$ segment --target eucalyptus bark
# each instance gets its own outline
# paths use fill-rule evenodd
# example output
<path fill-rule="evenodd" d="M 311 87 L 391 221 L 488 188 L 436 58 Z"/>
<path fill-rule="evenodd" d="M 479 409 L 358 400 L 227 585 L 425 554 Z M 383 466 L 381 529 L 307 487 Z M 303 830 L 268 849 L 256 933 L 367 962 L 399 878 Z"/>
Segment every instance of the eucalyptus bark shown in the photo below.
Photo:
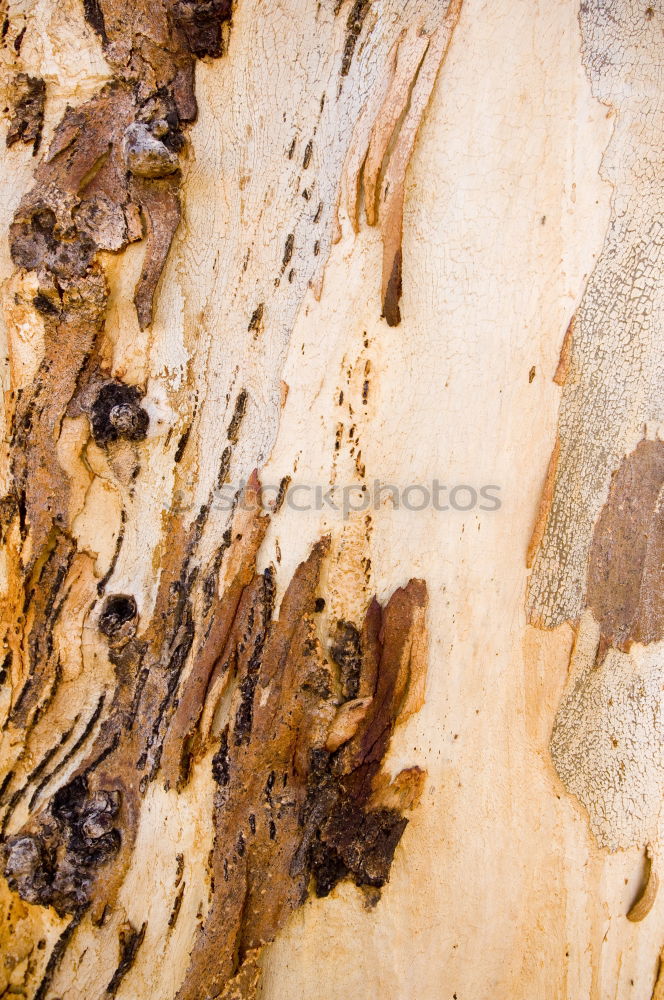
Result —
<path fill-rule="evenodd" d="M 658 891 L 663 780 L 661 650 L 664 637 L 661 279 L 663 4 L 511 0 L 83 0 L 33 4 L 7 2 L 2 33 L 6 132 L 2 303 L 6 338 L 2 523 L 0 816 L 2 840 L 0 995 L 36 998 L 325 998 L 657 998 L 664 915 Z"/>

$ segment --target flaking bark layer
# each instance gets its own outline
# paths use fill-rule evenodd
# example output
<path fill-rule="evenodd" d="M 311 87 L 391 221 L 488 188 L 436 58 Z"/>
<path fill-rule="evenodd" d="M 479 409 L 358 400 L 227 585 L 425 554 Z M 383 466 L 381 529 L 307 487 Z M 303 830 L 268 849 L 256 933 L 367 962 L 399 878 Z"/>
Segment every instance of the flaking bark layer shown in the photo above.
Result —
<path fill-rule="evenodd" d="M 224 558 L 235 570 L 222 597 L 213 599 L 188 677 L 180 679 L 193 639 L 187 573 L 207 511 L 202 513 L 187 539 L 174 540 L 174 564 L 183 566 L 176 581 L 166 565 L 155 618 L 171 622 L 165 636 L 157 628 L 136 639 L 131 601 L 110 627 L 107 605 L 99 617 L 117 672 L 117 687 L 111 710 L 85 761 L 26 827 L 5 841 L 5 877 L 24 900 L 50 906 L 78 921 L 89 908 L 95 922 L 111 907 L 132 853 L 142 797 L 151 778 L 186 785 L 194 758 L 216 745 L 211 765 L 216 787 L 212 820 L 216 835 L 210 860 L 211 904 L 191 956 L 191 963 L 178 997 L 220 996 L 237 988 L 263 945 L 273 939 L 292 911 L 304 903 L 310 890 L 323 897 L 344 877 L 377 892 L 388 879 L 393 856 L 408 821 L 404 814 L 418 799 L 424 773 L 413 767 L 390 782 L 381 772 L 394 728 L 413 709 L 425 667 L 414 639 L 422 630 L 427 588 L 416 580 L 394 593 L 383 610 L 374 599 L 361 626 L 340 621 L 326 654 L 315 623 L 321 565 L 330 542 L 322 539 L 294 574 L 275 620 L 273 570 L 255 573 L 255 560 L 267 523 L 255 504 L 251 513 L 239 512 Z M 214 721 L 223 693 L 233 691 L 229 719 L 220 732 L 203 724 L 206 716 Z M 257 500 L 257 480 L 252 480 L 252 498 Z"/>
<path fill-rule="evenodd" d="M 43 329 L 43 353 L 33 377 L 10 395 L 10 489 L 0 506 L 10 576 L 18 583 L 1 608 L 6 631 L 3 677 L 11 676 L 12 700 L 5 730 L 28 741 L 63 688 L 63 665 L 56 635 L 73 589 L 88 597 L 87 623 L 106 646 L 114 682 L 26 774 L 22 761 L 3 777 L 1 790 L 4 872 L 10 888 L 33 906 L 50 907 L 65 923 L 32 995 L 43 1000 L 76 934 L 115 929 L 120 957 L 106 993 L 117 993 L 146 940 L 147 923 L 122 921 L 117 898 L 133 856 L 145 795 L 153 781 L 180 793 L 212 748 L 216 791 L 212 818 L 217 832 L 210 862 L 211 901 L 180 996 L 251 996 L 257 982 L 257 955 L 312 890 L 324 897 L 345 877 L 378 897 L 424 776 L 412 767 L 390 782 L 381 771 L 395 725 L 416 703 L 424 668 L 414 634 L 422 630 L 427 590 L 418 580 L 395 592 L 383 610 L 374 600 L 363 622 L 337 621 L 330 643 L 314 624 L 320 568 L 330 543 L 322 540 L 296 572 L 275 620 L 273 571 L 255 572 L 268 518 L 243 506 L 210 555 L 208 533 L 212 496 L 189 521 L 176 509 L 167 515 L 155 608 L 142 619 L 138 593 L 107 591 L 127 523 L 124 509 L 112 564 L 100 580 L 93 574 L 90 553 L 79 551 L 70 522 L 71 480 L 60 461 L 60 435 L 65 421 L 87 421 L 89 440 L 113 462 L 138 469 L 141 444 L 151 431 L 144 386 L 127 384 L 109 372 L 104 337 L 109 294 L 103 254 L 121 254 L 131 242 L 145 241 L 145 252 L 134 300 L 141 329 L 151 324 L 156 290 L 180 219 L 181 164 L 188 125 L 195 119 L 194 60 L 223 55 L 232 13 L 230 0 L 84 1 L 85 16 L 99 38 L 114 78 L 82 105 L 67 109 L 9 228 L 10 251 L 15 267 L 13 308 Z M 460 7 L 457 2 L 413 18 L 408 35 L 429 57 L 407 68 L 418 85 L 392 168 L 388 250 L 399 263 L 399 281 L 391 283 L 387 322 L 399 321 L 401 214 L 405 171 L 417 128 Z M 30 77 L 17 101 L 13 135 L 39 141 L 44 88 Z M 347 38 L 340 64 L 340 87 L 349 79 L 371 5 L 357 3 L 346 16 Z M 218 480 L 223 481 L 248 408 L 248 391 L 238 392 Z M 168 928 L 176 925 L 187 892 L 183 881 L 175 894 Z M 291 233 L 284 246 L 284 269 L 299 250 Z M 220 731 L 220 714 L 229 695 L 233 712 Z M 303 170 L 311 167 L 315 150 L 310 140 L 303 155 Z M 399 119 L 408 93 L 399 88 L 394 99 Z M 181 461 L 190 435 L 185 431 L 174 461 Z M 246 492 L 255 499 L 259 481 L 253 477 Z M 378 144 L 396 135 L 394 120 Z"/>

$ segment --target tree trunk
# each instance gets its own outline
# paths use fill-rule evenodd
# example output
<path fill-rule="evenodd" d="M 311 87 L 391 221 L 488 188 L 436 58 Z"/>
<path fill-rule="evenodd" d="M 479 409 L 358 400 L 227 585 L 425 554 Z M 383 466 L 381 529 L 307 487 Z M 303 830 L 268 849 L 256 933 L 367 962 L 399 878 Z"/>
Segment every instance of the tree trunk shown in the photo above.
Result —
<path fill-rule="evenodd" d="M 0 690 L 1 754 L 0 997 L 183 1000 L 384 997 L 388 1000 L 649 1000 L 663 997 L 664 903 L 657 893 L 663 796 L 664 484 L 661 252 L 664 4 L 621 0 L 335 0 L 7 0 L 2 35 L 7 141 L 1 214 L 5 376 Z"/>

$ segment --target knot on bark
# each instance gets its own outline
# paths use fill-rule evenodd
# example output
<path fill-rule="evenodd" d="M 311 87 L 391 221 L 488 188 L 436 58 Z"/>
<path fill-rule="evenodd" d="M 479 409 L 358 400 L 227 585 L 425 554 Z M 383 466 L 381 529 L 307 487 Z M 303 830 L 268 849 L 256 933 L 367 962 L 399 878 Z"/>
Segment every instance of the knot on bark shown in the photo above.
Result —
<path fill-rule="evenodd" d="M 39 829 L 20 833 L 8 839 L 4 847 L 5 861 L 4 872 L 9 886 L 28 902 L 53 906 L 60 915 L 78 911 L 88 904 L 97 869 L 112 858 L 120 848 L 121 836 L 114 824 L 120 808 L 120 793 L 116 790 L 99 790 L 90 794 L 86 777 L 82 774 L 57 791 Z"/>
<path fill-rule="evenodd" d="M 145 439 L 149 423 L 149 416 L 141 405 L 142 396 L 138 388 L 114 380 L 106 383 L 101 387 L 91 408 L 90 420 L 93 438 L 102 447 L 120 439 L 131 441 L 140 441 Z"/>

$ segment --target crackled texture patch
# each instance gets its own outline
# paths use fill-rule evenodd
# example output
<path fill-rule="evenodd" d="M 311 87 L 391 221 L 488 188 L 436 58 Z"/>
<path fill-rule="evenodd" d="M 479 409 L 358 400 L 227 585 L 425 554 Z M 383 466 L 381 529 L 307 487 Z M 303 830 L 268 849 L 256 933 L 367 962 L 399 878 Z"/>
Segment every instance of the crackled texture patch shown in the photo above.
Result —
<path fill-rule="evenodd" d="M 618 4 L 592 0 L 582 3 L 580 14 L 584 64 L 595 95 L 614 113 L 614 132 L 602 164 L 603 177 L 613 185 L 612 214 L 605 241 L 565 341 L 559 378 L 565 381 L 558 428 L 559 456 L 543 539 L 534 560 L 529 595 L 531 621 L 543 627 L 551 627 L 578 618 L 587 602 L 587 560 L 595 524 L 607 497 L 612 475 L 643 436 L 644 427 L 663 425 L 664 352 L 660 321 L 663 305 L 661 275 L 664 248 L 661 137 L 664 120 L 664 97 L 660 80 L 664 51 L 664 5 L 659 2 L 650 5 L 633 0 Z"/>
<path fill-rule="evenodd" d="M 657 438 L 663 425 L 664 354 L 661 335 L 663 250 L 661 130 L 664 125 L 664 96 L 660 82 L 664 51 L 664 5 L 591 0 L 580 7 L 584 66 L 594 93 L 614 115 L 614 130 L 602 164 L 602 176 L 613 185 L 611 217 L 603 247 L 564 339 L 555 381 L 563 387 L 557 435 L 527 560 L 532 567 L 528 597 L 530 621 L 542 629 L 580 620 L 573 673 L 557 715 L 551 742 L 552 759 L 567 789 L 585 805 L 598 843 L 610 849 L 638 845 L 657 835 L 662 787 L 660 645 L 663 630 L 661 587 L 662 582 L 661 493 L 664 480 L 664 446 Z M 589 612 L 599 635 L 591 650 L 587 650 Z"/>
<path fill-rule="evenodd" d="M 600 846 L 613 850 L 656 842 L 661 833 L 662 804 L 664 800 L 664 761 L 661 750 L 664 733 L 664 700 L 662 696 L 662 643 L 646 646 L 634 645 L 629 654 L 611 648 L 599 665 L 596 658 L 600 640 L 600 627 L 588 611 L 581 620 L 571 663 L 572 674 L 558 711 L 551 739 L 551 753 L 554 764 L 567 789 L 578 798 L 588 813 L 591 828 Z"/>
<path fill-rule="evenodd" d="M 664 443 L 645 440 L 625 459 L 613 477 L 608 498 L 595 526 L 588 567 L 588 610 L 580 621 L 572 659 L 570 679 L 556 717 L 551 742 L 552 759 L 568 791 L 576 795 L 588 811 L 591 827 L 599 843 L 611 850 L 658 841 L 660 833 L 659 819 L 664 797 L 664 763 L 661 752 L 664 718 L 661 677 L 663 617 L 662 610 L 662 492 L 664 488 Z"/>

